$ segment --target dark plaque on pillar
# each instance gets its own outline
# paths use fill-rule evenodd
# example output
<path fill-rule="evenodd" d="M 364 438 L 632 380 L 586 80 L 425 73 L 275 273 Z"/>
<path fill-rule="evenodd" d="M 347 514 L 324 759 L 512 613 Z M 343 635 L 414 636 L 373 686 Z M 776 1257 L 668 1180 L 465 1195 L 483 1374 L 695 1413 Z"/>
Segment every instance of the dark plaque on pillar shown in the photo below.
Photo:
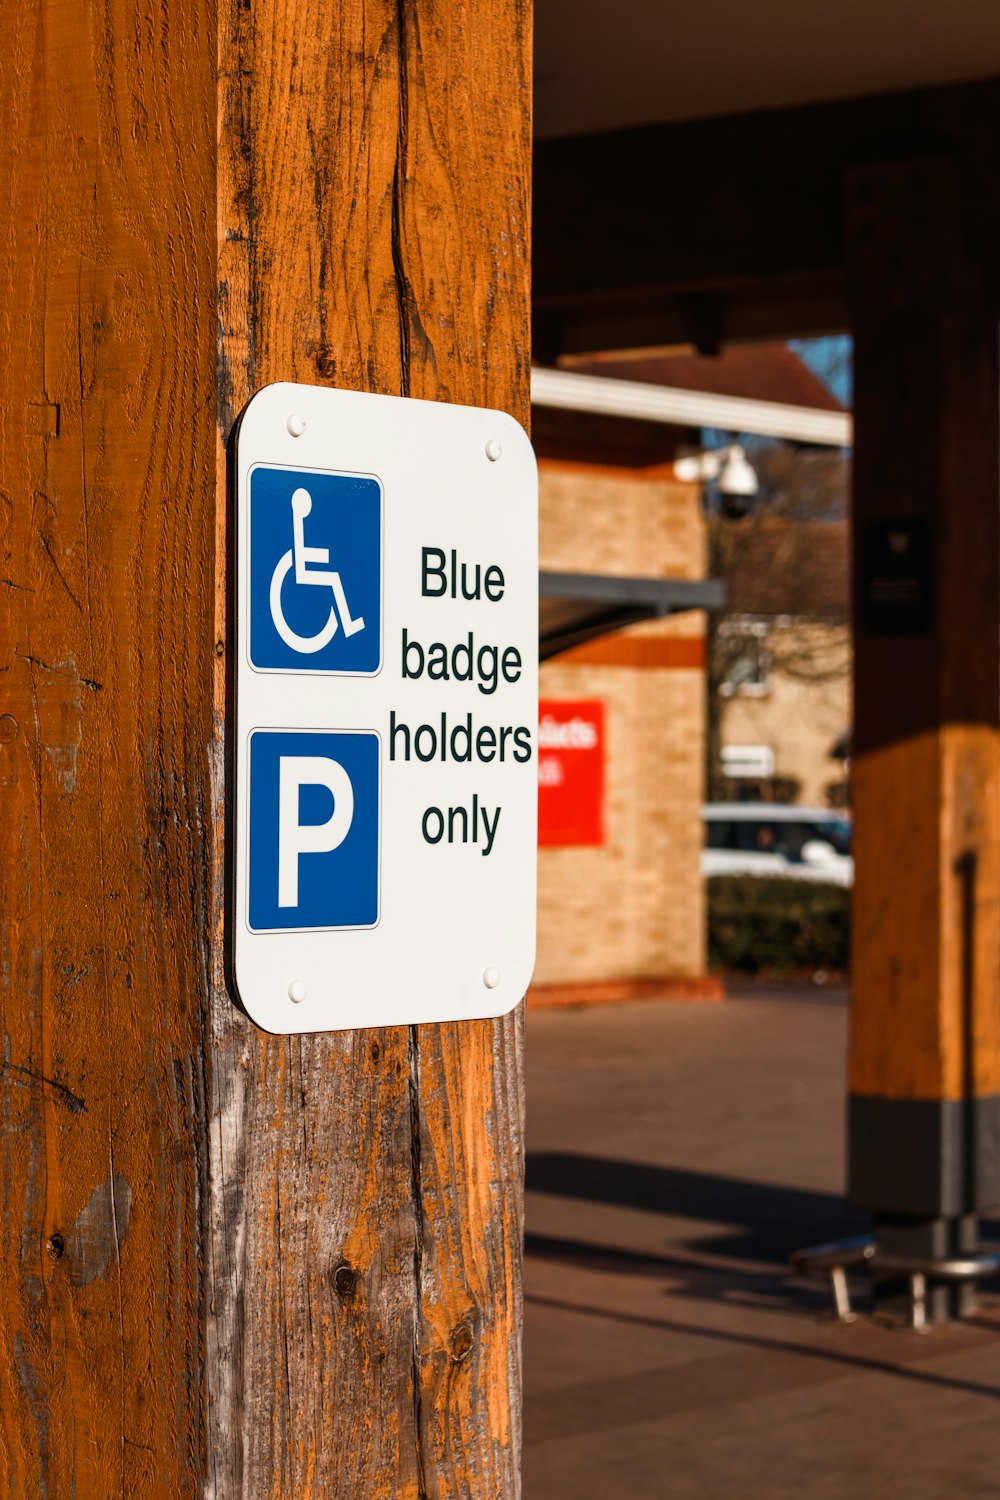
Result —
<path fill-rule="evenodd" d="M 863 627 L 867 634 L 878 636 L 916 635 L 929 631 L 933 620 L 933 545 L 931 525 L 924 519 L 903 518 L 868 522 L 864 527 L 859 586 Z"/>

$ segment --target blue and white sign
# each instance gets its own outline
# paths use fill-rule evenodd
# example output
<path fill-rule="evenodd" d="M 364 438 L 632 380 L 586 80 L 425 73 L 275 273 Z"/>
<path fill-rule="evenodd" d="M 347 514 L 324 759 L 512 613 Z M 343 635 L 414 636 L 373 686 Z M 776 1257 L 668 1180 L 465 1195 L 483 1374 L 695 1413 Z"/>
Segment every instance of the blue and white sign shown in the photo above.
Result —
<path fill-rule="evenodd" d="M 291 469 L 260 465 L 250 474 L 249 583 L 251 664 L 258 670 L 375 674 L 381 665 L 381 620 L 382 494 L 377 478 Z"/>
<path fill-rule="evenodd" d="M 379 811 L 379 740 L 373 733 L 297 733 L 255 729 L 250 738 L 249 819 L 249 926 L 258 932 L 303 928 L 326 929 L 373 927 L 378 921 Z"/>
<path fill-rule="evenodd" d="M 236 433 L 233 559 L 235 599 L 230 657 L 235 723 L 230 725 L 228 968 L 235 998 L 258 1025 L 282 1033 L 472 1019 L 503 1014 L 524 996 L 533 968 L 537 831 L 537 475 L 528 437 L 511 417 L 496 411 L 284 384 L 262 389 L 244 410 Z"/>

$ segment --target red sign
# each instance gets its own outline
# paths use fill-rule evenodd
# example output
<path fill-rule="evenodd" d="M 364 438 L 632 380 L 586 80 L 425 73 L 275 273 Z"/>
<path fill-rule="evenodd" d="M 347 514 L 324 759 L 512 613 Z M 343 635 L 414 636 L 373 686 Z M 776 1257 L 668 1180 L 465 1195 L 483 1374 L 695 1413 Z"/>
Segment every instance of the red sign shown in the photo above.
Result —
<path fill-rule="evenodd" d="M 605 844 L 604 815 L 604 704 L 599 701 L 571 701 L 541 700 L 539 706 L 539 845 L 544 846 L 596 846 Z"/>

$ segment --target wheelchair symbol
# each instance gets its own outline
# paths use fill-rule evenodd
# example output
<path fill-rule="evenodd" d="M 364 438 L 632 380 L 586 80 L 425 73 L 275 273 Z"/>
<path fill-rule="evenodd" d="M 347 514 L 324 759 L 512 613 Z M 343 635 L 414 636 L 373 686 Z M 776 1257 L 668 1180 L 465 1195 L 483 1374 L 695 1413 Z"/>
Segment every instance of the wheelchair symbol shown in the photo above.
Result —
<path fill-rule="evenodd" d="M 297 653 L 310 654 L 323 650 L 336 633 L 339 625 L 343 626 L 345 636 L 350 637 L 365 629 L 364 618 L 352 618 L 339 572 L 310 568 L 310 564 L 330 565 L 330 550 L 324 547 L 306 547 L 304 536 L 304 523 L 312 508 L 312 498 L 305 488 L 297 488 L 291 498 L 293 521 L 293 548 L 286 551 L 279 560 L 272 574 L 269 599 L 271 615 L 276 629 L 284 643 Z M 294 582 L 299 585 L 329 588 L 333 595 L 328 620 L 319 632 L 312 636 L 301 636 L 290 628 L 283 613 L 281 596 L 283 583 L 294 564 Z"/>

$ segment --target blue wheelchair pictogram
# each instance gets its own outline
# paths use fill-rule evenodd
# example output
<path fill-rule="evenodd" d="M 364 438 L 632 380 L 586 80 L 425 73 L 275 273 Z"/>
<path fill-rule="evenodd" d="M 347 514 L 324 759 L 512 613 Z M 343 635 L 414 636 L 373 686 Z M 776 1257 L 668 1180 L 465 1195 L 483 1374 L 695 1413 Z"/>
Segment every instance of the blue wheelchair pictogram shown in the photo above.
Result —
<path fill-rule="evenodd" d="M 381 665 L 381 597 L 382 509 L 380 484 L 373 478 L 311 471 L 298 471 L 258 466 L 250 476 L 250 660 L 256 669 L 320 671 L 365 675 L 376 673 Z"/>
<path fill-rule="evenodd" d="M 374 732 L 255 730 L 250 736 L 248 920 L 253 931 L 372 927 L 379 921 L 379 738 Z"/>

